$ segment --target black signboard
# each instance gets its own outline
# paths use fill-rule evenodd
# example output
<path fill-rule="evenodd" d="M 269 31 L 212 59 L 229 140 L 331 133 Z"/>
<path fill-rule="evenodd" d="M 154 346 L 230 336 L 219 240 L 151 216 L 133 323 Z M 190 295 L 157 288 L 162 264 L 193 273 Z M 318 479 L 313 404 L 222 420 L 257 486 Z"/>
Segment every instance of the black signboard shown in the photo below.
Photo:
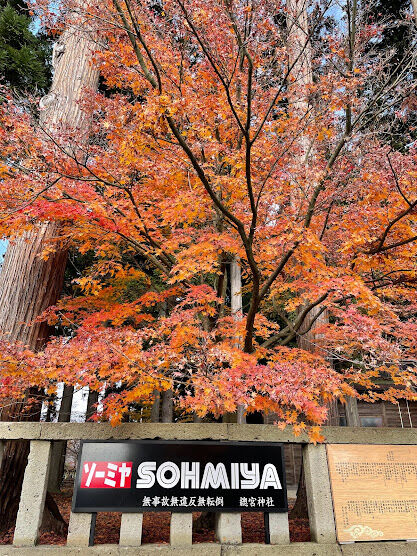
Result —
<path fill-rule="evenodd" d="M 117 511 L 128 512 L 161 511 L 182 512 L 202 511 L 223 512 L 240 511 L 287 512 L 286 488 L 282 446 L 278 444 L 195 441 L 83 441 L 80 451 L 73 502 L 73 512 Z"/>

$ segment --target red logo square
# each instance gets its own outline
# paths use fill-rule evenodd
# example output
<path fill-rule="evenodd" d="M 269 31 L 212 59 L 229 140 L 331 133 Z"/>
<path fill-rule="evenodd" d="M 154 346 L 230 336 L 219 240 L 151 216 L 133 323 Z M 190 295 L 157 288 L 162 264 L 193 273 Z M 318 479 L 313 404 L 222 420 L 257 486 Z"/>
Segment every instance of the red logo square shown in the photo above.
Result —
<path fill-rule="evenodd" d="M 108 462 L 98 461 L 96 462 L 84 462 L 82 469 L 81 488 L 131 488 L 132 466 L 132 462 Z"/>

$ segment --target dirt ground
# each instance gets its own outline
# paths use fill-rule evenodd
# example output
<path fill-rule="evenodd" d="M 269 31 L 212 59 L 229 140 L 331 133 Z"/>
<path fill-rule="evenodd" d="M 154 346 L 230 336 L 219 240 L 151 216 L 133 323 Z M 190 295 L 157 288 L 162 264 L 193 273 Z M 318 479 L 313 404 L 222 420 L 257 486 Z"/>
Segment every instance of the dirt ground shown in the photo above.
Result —
<path fill-rule="evenodd" d="M 142 538 L 142 543 L 169 543 L 170 514 L 166 512 L 156 513 L 150 512 L 144 514 Z M 121 513 L 98 513 L 95 534 L 95 544 L 117 544 L 119 540 L 119 533 L 121 517 Z M 244 543 L 265 543 L 264 521 L 263 514 L 258 512 L 242 513 L 242 535 Z M 309 542 L 310 534 L 308 520 L 301 519 L 289 521 L 291 542 Z M 70 513 L 72 494 L 70 490 L 54 497 L 62 515 L 68 523 Z M 66 538 L 44 530 L 40 537 L 40 544 L 65 545 Z M 193 534 L 193 543 L 215 542 L 214 530 L 204 530 Z M 13 537 L 13 529 L 0 537 L 0 544 L 11 544 Z M 197 519 L 199 514 L 195 513 L 192 518 Z"/>

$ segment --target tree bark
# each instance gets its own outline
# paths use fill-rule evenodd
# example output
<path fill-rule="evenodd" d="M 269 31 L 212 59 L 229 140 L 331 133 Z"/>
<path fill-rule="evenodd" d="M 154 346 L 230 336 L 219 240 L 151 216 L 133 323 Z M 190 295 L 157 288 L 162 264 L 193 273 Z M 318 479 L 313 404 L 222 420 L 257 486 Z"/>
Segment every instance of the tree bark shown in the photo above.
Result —
<path fill-rule="evenodd" d="M 173 392 L 170 388 L 162 393 L 162 410 L 161 421 L 164 423 L 173 423 Z"/>
<path fill-rule="evenodd" d="M 305 91 L 291 93 L 292 86 L 290 84 L 290 96 L 294 112 L 301 119 L 308 111 L 308 94 L 307 89 L 312 82 L 311 51 L 309 40 L 307 5 L 306 0 L 287 0 L 287 19 L 289 58 L 288 62 L 291 69 L 291 81 L 297 85 L 298 90 L 305 86 Z M 298 347 L 307 351 L 320 353 L 320 336 L 316 331 L 317 327 L 324 323 L 328 322 L 328 315 L 326 311 L 318 315 L 322 307 L 318 306 L 309 312 L 300 329 L 297 338 Z M 307 499 L 302 462 L 300 472 L 295 505 L 291 511 L 291 518 L 308 518 Z M 308 166 L 308 160 L 309 146 L 307 137 L 301 136 L 299 140 L 301 162 Z M 336 419 L 333 411 L 328 411 L 333 415 L 332 419 Z"/>
<path fill-rule="evenodd" d="M 154 422 L 159 422 L 160 418 L 160 407 L 161 397 L 160 393 L 156 388 L 153 393 L 153 397 L 154 397 L 151 409 L 150 421 L 156 423 Z"/>
<path fill-rule="evenodd" d="M 414 17 L 417 24 L 417 0 L 411 0 L 412 7 L 413 9 Z"/>
<path fill-rule="evenodd" d="M 58 226 L 50 224 L 42 224 L 35 233 L 27 234 L 9 246 L 6 253 L 0 277 L 0 329 L 10 341 L 20 341 L 35 350 L 40 349 L 48 336 L 49 330 L 45 323 L 28 324 L 49 306 L 57 301 L 62 286 L 65 267 L 66 253 L 59 251 L 46 261 L 38 257 L 49 240 L 56 236 Z M 13 526 L 16 518 L 23 478 L 29 452 L 29 441 L 8 442 L 5 448 L 0 473 L 0 530 L 6 530 Z M 25 411 L 23 403 L 15 403 L 2 411 L 1 420 L 6 421 L 39 420 L 41 404 L 40 400 L 35 406 Z M 41 395 L 31 389 L 28 394 Z M 57 527 L 62 530 L 62 524 Z"/>
<path fill-rule="evenodd" d="M 96 406 L 98 402 L 99 397 L 99 393 L 93 390 L 90 390 L 88 396 L 87 403 L 86 416 L 85 418 L 87 422 L 95 413 L 96 411 Z"/>
<path fill-rule="evenodd" d="M 61 491 L 60 489 L 64 473 L 67 442 L 65 441 L 54 441 L 52 446 L 50 470 L 50 474 L 48 484 L 48 491 L 53 493 Z M 58 422 L 70 422 L 71 411 L 74 387 L 65 385 L 63 391 L 58 418 Z"/>
<path fill-rule="evenodd" d="M 231 299 L 230 304 L 231 315 L 236 319 L 241 319 L 243 310 L 242 299 L 242 285 L 241 268 L 238 261 L 235 259 L 229 263 L 230 295 Z M 245 407 L 239 404 L 235 413 L 226 413 L 223 417 L 223 422 L 243 424 L 246 422 L 245 411 Z M 237 339 L 237 344 L 239 348 L 239 343 Z"/>
<path fill-rule="evenodd" d="M 40 258 L 43 249 L 56 238 L 59 232 L 59 226 L 54 223 L 43 223 L 35 231 L 26 233 L 20 238 L 10 243 L 6 252 L 0 276 L 0 329 L 8 341 L 19 341 L 36 351 L 42 347 L 50 332 L 49 326 L 45 322 L 28 325 L 48 307 L 56 302 L 62 289 L 67 253 L 60 250 L 50 256 L 46 261 Z"/>
<path fill-rule="evenodd" d="M 62 289 L 67 253 L 60 247 L 45 261 L 40 256 L 46 246 L 59 238 L 59 224 L 45 222 L 9 244 L 0 276 L 0 331 L 11 341 L 19 341 L 34 350 L 40 350 L 49 336 L 49 327 L 44 323 L 29 324 L 49 306 L 56 303 Z M 59 57 L 54 59 L 54 74 L 51 90 L 41 101 L 40 133 L 44 130 L 53 135 L 68 126 L 77 130 L 77 143 L 81 143 L 87 139 L 90 127 L 89 117 L 79 105 L 84 89 L 96 89 L 98 85 L 98 69 L 91 64 L 93 47 L 91 40 L 92 29 L 88 26 L 70 25 L 58 40 L 61 45 Z M 29 448 L 28 442 L 13 443 L 6 446 L 0 473 L 0 530 L 9 529 L 15 521 Z M 30 414 L 24 412 L 21 404 L 16 404 L 2 411 L 1 420 L 38 420 L 40 407 L 33 408 Z M 50 517 L 57 513 L 50 503 Z"/>
<path fill-rule="evenodd" d="M 348 397 L 346 401 L 345 409 L 346 417 L 346 422 L 347 426 L 352 427 L 359 427 L 361 426 L 359 414 L 358 409 L 357 398 Z"/>

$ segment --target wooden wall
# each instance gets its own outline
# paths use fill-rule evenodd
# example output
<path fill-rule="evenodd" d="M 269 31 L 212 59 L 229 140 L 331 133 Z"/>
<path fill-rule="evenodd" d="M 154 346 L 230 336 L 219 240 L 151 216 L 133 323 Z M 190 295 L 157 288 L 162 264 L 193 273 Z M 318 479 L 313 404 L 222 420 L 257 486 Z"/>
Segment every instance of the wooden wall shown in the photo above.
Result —
<path fill-rule="evenodd" d="M 410 428 L 411 427 L 417 427 L 417 402 L 408 402 L 408 408 L 406 401 L 402 400 L 399 405 L 390 403 L 382 402 L 371 403 L 359 402 L 358 405 L 359 417 L 361 421 L 361 426 Z M 301 446 L 298 444 L 287 444 L 284 449 L 286 474 L 287 485 L 291 488 L 295 488 L 298 483 L 301 465 Z M 340 425 L 345 427 L 345 409 L 343 405 L 339 403 L 338 409 L 340 418 Z M 265 418 L 265 423 L 273 423 L 274 419 L 272 415 Z"/>

